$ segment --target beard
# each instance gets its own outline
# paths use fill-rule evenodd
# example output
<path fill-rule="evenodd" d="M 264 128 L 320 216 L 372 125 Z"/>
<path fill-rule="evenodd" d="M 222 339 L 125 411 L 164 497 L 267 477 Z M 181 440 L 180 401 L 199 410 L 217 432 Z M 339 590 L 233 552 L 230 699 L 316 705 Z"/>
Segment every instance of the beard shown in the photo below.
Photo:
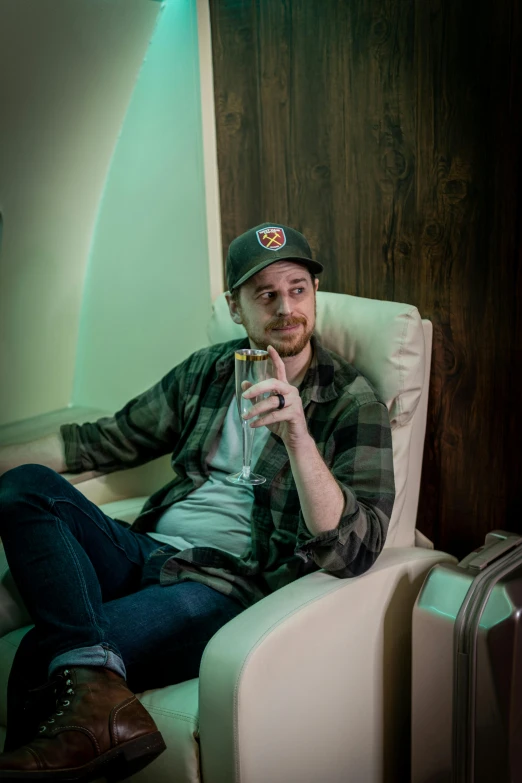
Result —
<path fill-rule="evenodd" d="M 249 338 L 256 347 L 262 350 L 267 350 L 268 345 L 272 345 L 276 350 L 281 358 L 296 356 L 302 352 L 309 343 L 315 327 L 315 306 L 314 308 L 314 318 L 311 324 L 305 316 L 273 318 L 262 327 L 254 325 L 242 310 L 241 313 L 242 322 L 247 332 Z M 298 325 L 304 327 L 293 333 L 284 333 L 280 334 L 271 330 Z"/>

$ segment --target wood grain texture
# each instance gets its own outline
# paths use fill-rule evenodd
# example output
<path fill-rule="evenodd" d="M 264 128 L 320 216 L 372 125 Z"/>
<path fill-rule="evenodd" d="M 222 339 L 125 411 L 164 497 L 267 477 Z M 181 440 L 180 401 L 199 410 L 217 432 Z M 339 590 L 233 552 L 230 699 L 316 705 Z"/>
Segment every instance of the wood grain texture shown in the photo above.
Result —
<path fill-rule="evenodd" d="M 302 230 L 325 267 L 321 289 L 415 304 L 434 325 L 431 389 L 418 525 L 439 547 L 460 556 L 481 544 L 489 529 L 522 530 L 518 510 L 522 480 L 520 402 L 522 391 L 522 300 L 520 215 L 522 203 L 522 58 L 522 13 L 512 0 L 330 0 L 211 0 L 218 148 L 224 255 L 233 236 L 262 221 L 280 221 Z"/>

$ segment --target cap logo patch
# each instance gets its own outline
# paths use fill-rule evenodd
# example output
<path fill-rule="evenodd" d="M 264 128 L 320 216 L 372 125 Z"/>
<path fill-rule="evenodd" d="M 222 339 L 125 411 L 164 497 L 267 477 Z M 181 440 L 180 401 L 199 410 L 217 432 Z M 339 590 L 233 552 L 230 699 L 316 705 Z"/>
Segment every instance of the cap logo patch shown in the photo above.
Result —
<path fill-rule="evenodd" d="M 256 234 L 259 242 L 264 248 L 271 250 L 276 251 L 283 247 L 286 243 L 286 236 L 284 231 L 282 228 L 270 227 L 257 230 Z"/>

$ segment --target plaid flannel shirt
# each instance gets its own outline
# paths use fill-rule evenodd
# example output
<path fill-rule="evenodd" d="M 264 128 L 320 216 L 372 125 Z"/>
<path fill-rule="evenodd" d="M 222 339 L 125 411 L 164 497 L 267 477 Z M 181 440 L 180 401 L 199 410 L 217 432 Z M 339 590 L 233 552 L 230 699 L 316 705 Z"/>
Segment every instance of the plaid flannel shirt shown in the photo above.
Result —
<path fill-rule="evenodd" d="M 285 445 L 277 435 L 271 433 L 254 470 L 266 477 L 266 483 L 254 487 L 250 548 L 240 558 L 211 547 L 197 547 L 173 554 L 172 548 L 159 546 L 149 559 L 148 567 L 156 568 L 162 585 L 187 580 L 202 581 L 247 606 L 293 580 L 319 568 L 341 578 L 359 576 L 372 566 L 384 545 L 395 494 L 390 424 L 387 408 L 368 381 L 351 365 L 312 338 L 313 359 L 299 390 L 309 430 L 320 453 L 342 491 L 345 503 L 340 519 L 332 519 L 332 529 L 313 537 L 305 524 Z M 93 423 L 61 425 L 67 467 L 72 473 L 90 470 L 109 472 L 140 465 L 170 452 L 175 477 L 148 499 L 131 528 L 138 532 L 153 531 L 160 515 L 172 504 L 180 501 L 206 481 L 208 474 L 206 458 L 221 429 L 235 389 L 234 376 L 234 350 L 248 346 L 248 339 L 215 345 L 196 352 L 165 375 L 160 381 L 128 403 L 112 417 L 104 417 Z"/>

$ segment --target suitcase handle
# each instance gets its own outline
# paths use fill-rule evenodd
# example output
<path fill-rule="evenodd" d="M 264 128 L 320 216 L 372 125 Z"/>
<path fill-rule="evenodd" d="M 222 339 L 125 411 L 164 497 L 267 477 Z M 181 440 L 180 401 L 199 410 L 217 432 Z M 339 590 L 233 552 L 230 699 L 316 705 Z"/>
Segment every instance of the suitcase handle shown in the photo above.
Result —
<path fill-rule="evenodd" d="M 516 547 L 522 544 L 522 537 L 516 534 L 505 533 L 504 531 L 493 531 L 486 536 L 486 545 L 473 552 L 461 561 L 458 565 L 463 568 L 468 568 L 476 570 L 482 570 L 488 566 L 495 560 Z M 497 538 L 497 543 L 491 544 Z"/>

